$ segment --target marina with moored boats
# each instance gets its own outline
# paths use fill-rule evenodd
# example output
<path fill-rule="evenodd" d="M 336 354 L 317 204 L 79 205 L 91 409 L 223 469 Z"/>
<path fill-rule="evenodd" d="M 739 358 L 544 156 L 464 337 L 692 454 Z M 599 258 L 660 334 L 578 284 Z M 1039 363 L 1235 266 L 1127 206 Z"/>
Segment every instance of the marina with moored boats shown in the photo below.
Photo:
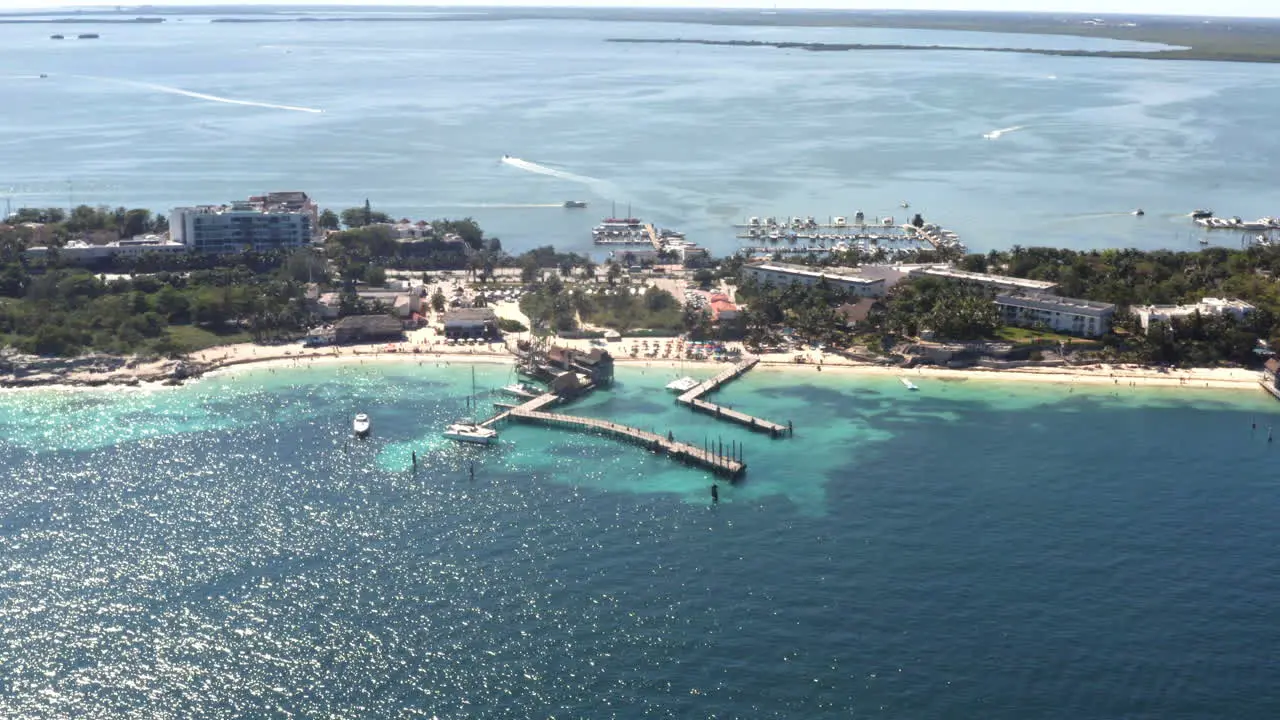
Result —
<path fill-rule="evenodd" d="M 738 239 L 771 244 L 744 248 L 745 252 L 787 252 L 787 245 L 796 248 L 790 252 L 801 253 L 848 250 L 859 246 L 864 249 L 883 243 L 909 250 L 931 248 L 935 250 L 954 249 L 963 252 L 966 248 L 960 241 L 958 234 L 939 225 L 926 222 L 918 212 L 907 223 L 900 223 L 892 216 L 868 218 L 862 211 L 856 211 L 853 216 L 831 216 L 822 222 L 813 216 L 768 217 L 752 216 L 745 223 L 735 225 Z"/>

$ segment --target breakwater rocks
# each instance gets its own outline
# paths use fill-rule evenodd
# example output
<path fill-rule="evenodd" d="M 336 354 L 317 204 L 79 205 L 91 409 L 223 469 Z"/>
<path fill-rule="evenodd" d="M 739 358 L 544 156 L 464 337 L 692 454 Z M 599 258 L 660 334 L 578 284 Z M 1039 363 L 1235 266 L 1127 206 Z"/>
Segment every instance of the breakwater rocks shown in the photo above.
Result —
<path fill-rule="evenodd" d="M 20 354 L 10 350 L 0 351 L 0 387 L 15 388 L 57 385 L 88 387 L 110 385 L 137 386 L 146 383 L 181 384 L 184 380 L 197 377 L 210 369 L 207 365 L 179 360 L 97 354 L 66 358 Z"/>

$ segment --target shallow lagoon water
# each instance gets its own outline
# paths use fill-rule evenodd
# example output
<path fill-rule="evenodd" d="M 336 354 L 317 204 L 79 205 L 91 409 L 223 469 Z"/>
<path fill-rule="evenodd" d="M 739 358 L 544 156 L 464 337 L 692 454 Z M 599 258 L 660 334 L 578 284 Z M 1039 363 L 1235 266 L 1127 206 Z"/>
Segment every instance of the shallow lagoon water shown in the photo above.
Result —
<path fill-rule="evenodd" d="M 673 370 L 620 367 L 616 387 L 564 409 L 674 432 L 679 438 L 744 442 L 749 474 L 710 507 L 707 476 L 631 446 L 532 426 L 508 426 L 496 448 L 455 447 L 437 440 L 441 424 L 465 411 L 469 368 L 389 363 L 238 372 L 163 391 L 20 392 L 0 395 L 0 553 L 6 560 L 0 578 L 0 715 L 13 716 L 233 717 L 284 714 L 378 717 L 845 717 L 862 715 L 1023 718 L 1267 717 L 1277 703 L 1271 650 L 1280 639 L 1270 601 L 1280 589 L 1275 554 L 1277 448 L 1264 437 L 1280 406 L 1263 394 L 920 380 L 921 392 L 908 394 L 895 379 L 761 370 L 719 392 L 717 401 L 797 426 L 795 438 L 772 440 L 681 410 L 661 388 Z M 373 414 L 376 435 L 365 443 L 348 442 L 349 419 L 357 409 Z M 490 389 L 510 381 L 509 367 L 477 365 L 477 384 Z"/>

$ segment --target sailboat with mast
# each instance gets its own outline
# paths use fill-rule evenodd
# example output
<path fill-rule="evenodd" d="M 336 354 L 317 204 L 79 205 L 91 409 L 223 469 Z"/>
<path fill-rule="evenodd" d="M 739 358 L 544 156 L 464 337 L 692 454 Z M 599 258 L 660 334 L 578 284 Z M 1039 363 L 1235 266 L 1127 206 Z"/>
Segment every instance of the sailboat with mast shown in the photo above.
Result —
<path fill-rule="evenodd" d="M 448 426 L 443 433 L 444 438 L 467 443 L 489 445 L 498 438 L 498 431 L 481 425 L 471 418 L 465 418 L 456 421 Z M 473 366 L 471 381 L 471 393 L 467 398 L 468 412 L 474 412 L 473 404 L 475 399 L 475 371 Z"/>

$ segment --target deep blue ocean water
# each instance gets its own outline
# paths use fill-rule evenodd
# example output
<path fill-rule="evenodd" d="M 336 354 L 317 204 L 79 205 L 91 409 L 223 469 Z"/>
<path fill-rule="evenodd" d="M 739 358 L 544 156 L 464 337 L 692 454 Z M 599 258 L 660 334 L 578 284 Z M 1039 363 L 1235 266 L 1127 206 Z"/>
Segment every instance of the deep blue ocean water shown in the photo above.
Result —
<path fill-rule="evenodd" d="M 165 210 L 180 205 L 224 202 L 271 190 L 299 189 L 338 210 L 369 201 L 397 217 L 473 216 L 510 250 L 552 244 L 565 251 L 596 252 L 589 230 L 613 208 L 677 229 L 722 255 L 741 247 L 732 225 L 752 216 L 906 216 L 900 202 L 956 231 L 977 252 L 1023 245 L 1199 249 L 1198 238 L 1238 248 L 1240 234 L 1198 232 L 1186 215 L 1198 207 L 1248 219 L 1279 214 L 1269 159 L 1280 154 L 1273 122 L 1280 109 L 1280 66 L 1262 64 L 1096 59 L 991 53 L 890 51 L 819 53 L 758 48 L 613 44 L 607 38 L 685 38 L 1079 49 L 1133 49 L 1141 44 L 1102 39 L 864 28 L 782 28 L 539 20 L 420 23 L 210 23 L 208 17 L 189 16 L 153 26 L 0 25 L 0 199 L 23 205 L 109 204 Z M 58 31 L 98 31 L 98 41 L 49 40 Z M 564 200 L 588 201 L 587 211 L 564 210 Z M 516 166 L 499 162 L 505 154 L 534 163 Z"/>
<path fill-rule="evenodd" d="M 0 397 L 0 717 L 404 717 L 1029 718 L 1271 718 L 1280 706 L 1275 648 L 1280 647 L 1277 466 L 1280 448 L 1265 439 L 1280 406 L 1263 394 L 918 380 L 920 393 L 907 393 L 896 380 L 761 370 L 719 393 L 722 403 L 795 424 L 795 438 L 771 440 L 680 410 L 660 388 L 672 371 L 622 367 L 616 388 L 565 408 L 567 412 L 611 417 L 687 439 L 745 443 L 749 473 L 711 506 L 708 476 L 628 445 L 531 426 L 509 426 L 496 448 L 457 448 L 437 438 L 442 424 L 464 411 L 469 369 L 407 363 L 245 371 L 163 391 L 18 392 Z M 374 416 L 375 434 L 365 443 L 348 440 L 350 415 L 362 409 Z M 482 389 L 509 382 L 508 367 L 477 366 Z"/>

